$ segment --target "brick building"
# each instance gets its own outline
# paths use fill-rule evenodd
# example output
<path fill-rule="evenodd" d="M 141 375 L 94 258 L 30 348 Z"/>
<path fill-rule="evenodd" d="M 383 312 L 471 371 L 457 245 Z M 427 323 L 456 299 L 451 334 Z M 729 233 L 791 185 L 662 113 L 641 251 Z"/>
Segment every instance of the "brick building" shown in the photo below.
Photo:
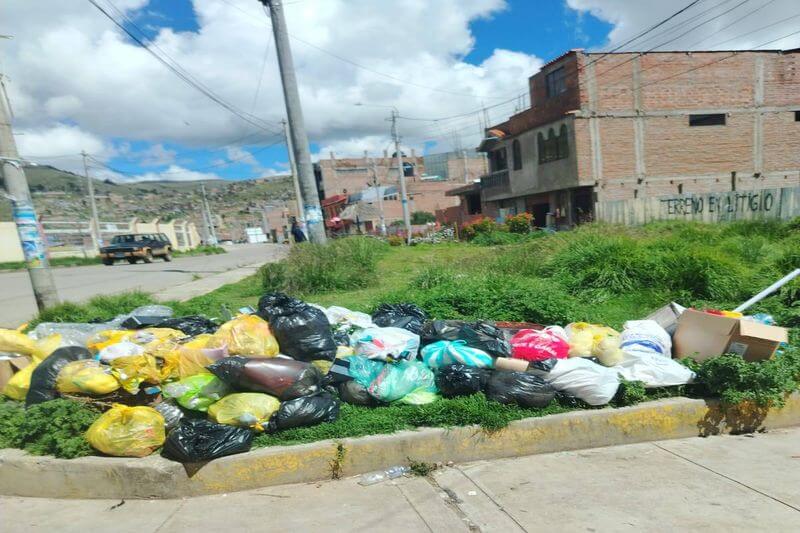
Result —
<path fill-rule="evenodd" d="M 490 169 L 477 186 L 463 186 L 451 192 L 462 197 L 461 212 L 474 211 L 477 200 L 484 215 L 495 217 L 526 211 L 533 214 L 538 225 L 570 226 L 583 220 L 606 217 L 608 202 L 671 197 L 683 198 L 712 193 L 745 195 L 750 203 L 760 190 L 800 187 L 800 50 L 776 51 L 653 52 L 647 53 L 594 53 L 572 50 L 550 62 L 529 79 L 531 107 L 488 129 L 479 150 L 487 153 Z"/>

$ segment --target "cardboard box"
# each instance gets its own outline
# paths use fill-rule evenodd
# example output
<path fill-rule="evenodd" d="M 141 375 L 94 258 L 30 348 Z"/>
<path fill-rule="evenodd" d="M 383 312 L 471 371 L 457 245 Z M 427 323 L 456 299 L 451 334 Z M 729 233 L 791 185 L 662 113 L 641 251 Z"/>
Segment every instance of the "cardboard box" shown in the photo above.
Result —
<path fill-rule="evenodd" d="M 680 315 L 673 339 L 673 353 L 675 357 L 690 356 L 700 361 L 726 353 L 736 353 L 748 361 L 754 361 L 770 359 L 781 342 L 788 342 L 788 331 L 784 328 L 766 325 L 752 321 L 716 315 L 689 309 Z"/>
<path fill-rule="evenodd" d="M 13 357 L 7 357 L 0 359 L 0 392 L 4 389 L 9 380 L 18 372 L 30 364 L 30 359 L 26 356 L 17 356 Z"/>

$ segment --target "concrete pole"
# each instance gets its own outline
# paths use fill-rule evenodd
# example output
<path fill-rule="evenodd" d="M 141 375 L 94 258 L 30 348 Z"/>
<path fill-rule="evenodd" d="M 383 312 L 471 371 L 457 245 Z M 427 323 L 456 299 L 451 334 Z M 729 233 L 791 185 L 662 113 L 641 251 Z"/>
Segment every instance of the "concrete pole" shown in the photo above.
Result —
<path fill-rule="evenodd" d="M 467 157 L 466 150 L 462 150 L 462 157 L 464 176 L 464 183 L 469 183 L 468 166 L 468 162 Z"/>
<path fill-rule="evenodd" d="M 203 205 L 205 213 L 208 221 L 210 236 L 213 241 L 211 244 L 216 245 L 219 243 L 215 228 L 213 216 L 207 198 L 204 184 L 201 184 L 201 188 L 203 200 Z"/>
<path fill-rule="evenodd" d="M 376 192 L 378 196 L 379 211 L 380 221 L 380 232 L 382 236 L 386 236 L 387 232 L 385 222 L 385 217 L 383 201 L 383 193 L 379 185 L 377 177 L 377 172 L 376 165 L 374 159 L 370 158 L 371 166 L 373 177 L 373 185 L 376 189 Z"/>
<path fill-rule="evenodd" d="M 103 245 L 96 202 L 93 180 L 89 175 L 87 161 L 87 154 L 84 150 L 81 154 L 83 158 L 83 164 L 88 187 L 88 192 L 90 200 L 91 212 L 91 235 L 94 247 L 97 252 L 102 245 Z"/>
<path fill-rule="evenodd" d="M 303 212 L 310 241 L 314 243 L 324 244 L 326 239 L 325 231 L 316 182 L 311 161 L 310 151 L 299 94 L 289 39 L 281 1 L 277 0 L 259 0 L 269 8 L 282 83 L 291 137 L 303 202 Z"/>
<path fill-rule="evenodd" d="M 268 206 L 264 205 L 261 213 L 263 229 L 264 233 L 267 236 L 268 242 L 270 237 L 270 228 L 268 220 Z"/>
<path fill-rule="evenodd" d="M 47 256 L 44 235 L 35 212 L 31 196 L 24 171 L 20 162 L 10 120 L 10 107 L 3 88 L 0 103 L 0 162 L 7 192 L 12 204 L 12 214 L 18 233 L 37 306 L 40 311 L 60 303 Z M 2 84 L 2 75 L 0 75 L 0 87 Z"/>
<path fill-rule="evenodd" d="M 408 245 L 411 241 L 411 227 L 405 176 L 403 166 L 403 160 L 400 145 L 400 139 L 397 121 L 399 114 L 397 110 L 393 110 L 391 115 L 392 125 L 392 133 L 394 140 L 401 192 L 401 199 L 404 225 L 407 233 L 406 239 Z"/>
<path fill-rule="evenodd" d="M 298 217 L 298 223 L 302 230 L 306 233 L 305 222 L 302 193 L 300 187 L 296 162 L 293 145 L 287 121 L 282 119 L 281 123 L 283 124 L 285 140 L 287 145 L 287 149 L 292 177 L 295 193 Z"/>

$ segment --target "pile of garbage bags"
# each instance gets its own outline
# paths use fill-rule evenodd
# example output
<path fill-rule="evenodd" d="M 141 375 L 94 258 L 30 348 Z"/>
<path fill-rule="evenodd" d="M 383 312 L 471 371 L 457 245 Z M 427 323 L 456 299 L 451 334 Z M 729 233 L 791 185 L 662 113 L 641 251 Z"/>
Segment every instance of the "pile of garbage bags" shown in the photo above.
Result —
<path fill-rule="evenodd" d="M 200 462 L 250 450 L 255 435 L 335 421 L 339 416 L 341 402 L 370 407 L 391 404 L 424 405 L 441 399 L 483 393 L 493 401 L 530 408 L 546 407 L 558 395 L 576 398 L 592 406 L 606 405 L 616 395 L 621 379 L 642 382 L 649 388 L 690 383 L 695 374 L 671 358 L 671 336 L 653 320 L 628 321 L 620 333 L 604 325 L 573 323 L 563 327 L 502 328 L 491 322 L 433 320 L 414 304 L 382 304 L 372 316 L 335 306 L 324 308 L 278 293 L 265 294 L 252 314 L 242 314 L 220 324 L 201 316 L 175 317 L 168 306 L 146 306 L 102 324 L 41 323 L 29 333 L 0 329 L 0 351 L 26 357 L 31 362 L 9 380 L 2 393 L 29 406 L 62 396 L 87 396 L 110 408 L 87 430 L 86 439 L 97 451 L 110 456 L 143 457 L 160 448 L 163 456 L 181 462 Z"/>

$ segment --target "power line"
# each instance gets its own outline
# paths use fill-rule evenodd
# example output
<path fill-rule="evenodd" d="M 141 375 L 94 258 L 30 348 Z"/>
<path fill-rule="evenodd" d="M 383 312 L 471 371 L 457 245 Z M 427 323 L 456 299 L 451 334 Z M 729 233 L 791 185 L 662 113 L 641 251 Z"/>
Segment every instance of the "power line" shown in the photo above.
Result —
<path fill-rule="evenodd" d="M 777 0 L 768 0 L 767 2 L 756 8 L 746 13 L 742 16 L 738 18 L 730 23 L 724 26 L 713 33 L 694 43 L 687 46 L 690 49 L 709 39 L 715 35 L 727 29 L 736 24 L 742 20 L 750 16 L 766 7 L 771 4 Z"/>
<path fill-rule="evenodd" d="M 164 54 L 171 61 L 168 61 L 155 52 L 150 46 L 130 31 L 107 11 L 94 0 L 88 0 L 91 4 L 110 20 L 136 43 L 145 50 L 187 84 L 194 88 L 210 99 L 242 120 L 262 129 L 276 133 L 265 126 L 264 120 L 257 117 L 254 118 L 264 123 L 260 124 L 248 116 L 249 114 L 240 110 L 220 97 L 204 86 L 181 68 L 179 64 Z M 120 11 L 109 0 L 105 0 L 109 5 L 113 6 L 115 10 Z"/>
<path fill-rule="evenodd" d="M 708 47 L 715 48 L 721 45 L 737 39 L 750 35 L 786 22 L 793 19 L 800 17 L 800 13 L 797 13 L 792 16 L 787 18 L 783 18 L 779 20 L 756 29 L 750 31 L 727 39 L 713 44 Z"/>
<path fill-rule="evenodd" d="M 654 40 L 662 36 L 672 34 L 689 24 L 697 20 L 701 17 L 717 9 L 722 6 L 731 2 L 733 0 L 723 0 L 720 2 L 712 5 L 706 9 L 697 13 L 687 20 L 681 21 L 670 27 L 664 29 L 664 30 L 652 35 L 637 45 L 642 46 L 643 44 Z"/>

